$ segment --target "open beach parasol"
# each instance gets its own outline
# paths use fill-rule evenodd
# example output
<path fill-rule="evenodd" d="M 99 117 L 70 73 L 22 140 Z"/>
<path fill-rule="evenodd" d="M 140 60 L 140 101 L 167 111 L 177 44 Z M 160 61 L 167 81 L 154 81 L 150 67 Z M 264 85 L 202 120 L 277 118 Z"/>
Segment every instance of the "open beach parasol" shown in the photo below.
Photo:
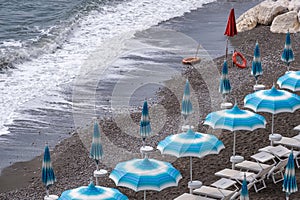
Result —
<path fill-rule="evenodd" d="M 280 140 L 281 136 L 278 134 L 274 134 L 274 115 L 279 113 L 286 112 L 293 112 L 299 108 L 300 108 L 300 97 L 297 95 L 287 91 L 283 90 L 277 90 L 274 85 L 271 89 L 257 91 L 253 93 L 247 95 L 244 100 L 244 107 L 249 108 L 254 111 L 257 112 L 267 112 L 272 114 L 272 120 L 271 133 L 270 138 L 271 142 L 274 140 Z"/>
<path fill-rule="evenodd" d="M 294 56 L 291 44 L 290 34 L 289 30 L 286 34 L 286 39 L 284 49 L 282 54 L 281 59 L 287 66 L 287 71 L 289 71 L 289 65 L 293 60 L 294 62 Z"/>
<path fill-rule="evenodd" d="M 255 46 L 254 53 L 254 57 L 253 57 L 251 73 L 255 78 L 256 83 L 255 84 L 256 87 L 258 84 L 258 77 L 262 75 L 263 74 L 261 62 L 260 51 L 258 42 L 257 41 Z"/>
<path fill-rule="evenodd" d="M 282 184 L 283 189 L 286 193 L 286 200 L 290 199 L 289 198 L 289 195 L 294 192 L 297 192 L 298 190 L 295 173 L 295 168 L 293 152 L 292 150 L 289 156 L 288 161 L 288 162 L 286 166 L 284 177 L 283 186 Z"/>
<path fill-rule="evenodd" d="M 226 95 L 230 93 L 231 91 L 231 87 L 230 82 L 228 78 L 228 71 L 227 62 L 225 59 L 223 65 L 222 70 L 222 71 L 219 87 L 219 91 L 222 95 L 223 99 L 223 102 L 221 106 L 221 108 L 223 104 L 224 105 L 228 104 L 228 108 L 229 107 L 230 107 L 233 105 L 229 103 L 226 103 Z M 227 107 L 227 106 L 223 106 L 226 107 Z"/>
<path fill-rule="evenodd" d="M 42 166 L 42 181 L 46 188 L 46 197 L 52 196 L 53 195 L 49 195 L 49 187 L 55 183 L 56 181 L 55 175 L 53 170 L 51 160 L 50 153 L 48 145 L 46 145 L 44 150 L 44 154 Z"/>
<path fill-rule="evenodd" d="M 300 71 L 291 71 L 282 76 L 277 80 L 277 84 L 278 84 L 280 88 L 285 89 L 291 90 L 291 91 L 295 92 L 300 91 Z"/>
<path fill-rule="evenodd" d="M 234 136 L 233 141 L 233 155 L 231 158 L 232 163 L 232 168 L 234 168 L 235 158 L 242 159 L 244 159 L 240 156 L 236 156 L 235 148 L 236 140 L 236 133 L 234 132 L 241 130 L 245 130 L 252 131 L 259 128 L 265 128 L 266 122 L 265 118 L 262 116 L 258 114 L 246 110 L 242 110 L 235 104 L 232 109 L 227 109 L 214 112 L 208 114 L 205 119 L 204 124 L 208 125 L 214 129 L 223 129 L 231 131 L 233 131 Z"/>
<path fill-rule="evenodd" d="M 188 80 L 186 80 L 186 82 L 184 90 L 183 98 L 182 100 L 181 113 L 184 117 L 185 121 L 189 115 L 193 113 L 192 102 L 191 104 L 190 95 L 190 85 Z"/>
<path fill-rule="evenodd" d="M 111 173 L 109 177 L 114 181 L 117 186 L 121 186 L 129 188 L 135 191 L 144 191 L 144 200 L 146 199 L 146 190 L 151 190 L 160 191 L 168 187 L 177 186 L 179 181 L 182 177 L 179 171 L 173 167 L 170 163 L 153 159 L 151 159 L 147 158 L 141 159 L 134 159 L 117 164 Z"/>
<path fill-rule="evenodd" d="M 176 156 L 177 158 L 184 157 L 190 157 L 190 182 L 193 183 L 192 176 L 192 157 L 196 157 L 201 158 L 207 155 L 214 154 L 219 154 L 220 151 L 225 148 L 223 143 L 216 137 L 214 135 L 195 132 L 191 129 L 187 130 L 189 131 L 183 133 L 172 135 L 167 137 L 163 140 L 159 142 L 157 148 L 162 154 L 166 154 Z"/>
<path fill-rule="evenodd" d="M 96 183 L 98 186 L 98 177 L 102 176 L 100 175 L 104 175 L 108 172 L 105 170 L 99 170 L 99 161 L 102 159 L 103 155 L 103 150 L 101 142 L 100 131 L 99 125 L 96 118 L 94 118 L 93 121 L 93 134 L 92 143 L 90 151 L 89 157 L 95 160 L 96 164 L 96 171 L 94 171 L 94 175 L 96 178 Z"/>
<path fill-rule="evenodd" d="M 227 61 L 228 51 L 228 38 L 230 37 L 234 37 L 232 36 L 237 35 L 236 21 L 235 20 L 234 8 L 233 7 L 230 11 L 230 13 L 228 17 L 226 28 L 224 34 L 225 35 L 227 36 L 226 45 L 226 59 Z"/>
<path fill-rule="evenodd" d="M 89 186 L 82 186 L 74 189 L 68 190 L 63 192 L 59 200 L 101 200 L 127 200 L 129 199 L 118 190 L 116 189 L 98 186 L 96 186 L 92 183 L 90 183 Z"/>

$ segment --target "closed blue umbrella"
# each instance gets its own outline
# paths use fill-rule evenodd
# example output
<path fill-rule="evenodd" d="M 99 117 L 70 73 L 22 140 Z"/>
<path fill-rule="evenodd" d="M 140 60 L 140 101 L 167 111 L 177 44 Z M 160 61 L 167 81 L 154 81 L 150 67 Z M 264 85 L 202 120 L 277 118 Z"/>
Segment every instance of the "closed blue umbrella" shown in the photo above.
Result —
<path fill-rule="evenodd" d="M 280 88 L 284 89 L 288 89 L 294 92 L 299 91 L 300 91 L 300 71 L 291 71 L 282 76 L 277 80 L 277 84 L 278 84 Z"/>
<path fill-rule="evenodd" d="M 101 142 L 100 131 L 99 125 L 97 121 L 95 119 L 94 121 L 93 136 L 92 141 L 92 145 L 90 150 L 90 154 L 89 157 L 95 160 L 97 169 L 98 170 L 99 159 L 100 160 L 101 160 L 103 155 L 103 150 Z"/>
<path fill-rule="evenodd" d="M 109 177 L 114 181 L 117 186 L 121 186 L 129 188 L 135 191 L 144 191 L 144 199 L 146 199 L 146 190 L 151 190 L 160 191 L 168 187 L 177 186 L 179 181 L 182 177 L 179 171 L 173 167 L 170 163 L 153 159 L 143 158 L 145 159 L 134 159 L 117 164 L 117 165 L 111 173 Z"/>
<path fill-rule="evenodd" d="M 96 186 L 92 183 L 90 183 L 89 186 L 83 186 L 70 190 L 64 191 L 59 199 L 60 200 L 109 200 L 128 200 L 128 198 L 119 191 L 119 190 L 111 188 Z"/>
<path fill-rule="evenodd" d="M 100 131 L 99 125 L 96 119 L 94 119 L 93 135 L 91 149 L 90 148 L 90 153 L 89 157 L 95 160 L 96 164 L 96 169 L 98 173 L 99 168 L 98 165 L 99 165 L 99 161 L 102 159 L 103 155 L 103 150 L 101 142 Z M 96 175 L 96 183 L 98 186 L 98 178 Z"/>
<path fill-rule="evenodd" d="M 251 73 L 255 78 L 256 82 L 256 86 L 257 85 L 258 77 L 263 74 L 261 62 L 260 51 L 258 42 L 257 41 L 255 46 L 254 53 L 254 57 L 253 57 Z"/>
<path fill-rule="evenodd" d="M 241 191 L 240 196 L 240 200 L 249 200 L 249 196 L 247 184 L 246 177 L 245 173 L 244 175 L 244 179 L 243 179 Z"/>
<path fill-rule="evenodd" d="M 190 85 L 188 80 L 186 80 L 185 89 L 184 88 L 184 93 L 182 101 L 182 106 L 181 113 L 184 117 L 185 119 L 186 121 L 186 119 L 189 115 L 193 113 L 192 102 L 191 104 L 190 95 Z"/>
<path fill-rule="evenodd" d="M 49 186 L 50 186 L 56 182 L 56 180 L 55 175 L 53 170 L 51 161 L 50 152 L 47 144 L 44 151 L 44 156 L 42 166 L 42 181 L 45 186 L 46 186 L 46 192 L 48 197 L 49 195 Z"/>
<path fill-rule="evenodd" d="M 227 61 L 225 60 L 223 64 L 221 78 L 220 80 L 219 91 L 223 96 L 223 98 L 224 100 L 227 93 L 228 95 L 231 91 L 231 87 L 230 82 L 228 78 L 228 72 Z"/>
<path fill-rule="evenodd" d="M 167 154 L 175 156 L 178 158 L 181 157 L 190 157 L 190 180 L 192 183 L 192 157 L 196 157 L 201 158 L 207 155 L 214 154 L 218 154 L 221 150 L 225 148 L 222 142 L 218 138 L 213 135 L 209 134 L 205 134 L 192 131 L 190 128 L 187 132 L 173 135 L 167 137 L 163 140 L 158 143 L 157 149 L 160 150 L 162 154 Z"/>
<path fill-rule="evenodd" d="M 231 109 L 227 109 L 214 112 L 208 114 L 205 119 L 204 124 L 211 126 L 214 129 L 223 129 L 231 131 L 233 131 L 234 135 L 233 148 L 233 156 L 235 156 L 235 150 L 236 136 L 235 131 L 242 130 L 247 130 L 252 131 L 259 128 L 265 128 L 266 122 L 265 118 L 262 116 L 247 110 L 240 110 L 236 103 Z"/>
<path fill-rule="evenodd" d="M 286 39 L 284 49 L 282 54 L 281 59 L 287 66 L 287 70 L 289 71 L 289 65 L 293 60 L 294 62 L 294 56 L 291 44 L 290 34 L 289 30 L 286 34 Z"/>
<path fill-rule="evenodd" d="M 253 93 L 247 95 L 244 100 L 244 107 L 246 107 L 251 109 L 256 112 L 265 112 L 272 113 L 272 127 L 271 132 L 273 135 L 274 125 L 274 114 L 285 112 L 293 112 L 299 108 L 300 108 L 300 98 L 298 95 L 282 90 L 277 90 L 274 86 L 270 89 L 257 91 Z"/>
<path fill-rule="evenodd" d="M 145 141 L 146 137 L 150 136 L 151 134 L 151 128 L 149 116 L 148 106 L 147 101 L 144 101 L 140 123 L 140 134 L 142 138 L 143 144 L 143 148 L 145 145 Z"/>
<path fill-rule="evenodd" d="M 287 200 L 289 199 L 289 195 L 294 192 L 297 192 L 298 190 L 295 173 L 295 169 L 294 160 L 293 152 L 292 150 L 289 156 L 288 161 L 285 172 L 284 176 L 283 187 L 283 191 L 287 192 L 286 193 L 286 198 Z"/>

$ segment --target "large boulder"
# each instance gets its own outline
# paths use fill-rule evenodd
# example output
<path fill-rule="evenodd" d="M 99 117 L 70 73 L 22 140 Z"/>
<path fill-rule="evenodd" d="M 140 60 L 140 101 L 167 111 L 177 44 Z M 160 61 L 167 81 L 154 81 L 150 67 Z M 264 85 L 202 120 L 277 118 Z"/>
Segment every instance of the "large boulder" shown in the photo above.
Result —
<path fill-rule="evenodd" d="M 237 28 L 238 32 L 240 32 L 250 30 L 256 26 L 258 24 L 266 25 L 270 25 L 275 17 L 279 15 L 288 11 L 289 0 L 281 0 L 275 1 L 271 0 L 267 0 L 262 2 L 254 7 L 250 9 L 240 16 L 237 20 Z"/>
<path fill-rule="evenodd" d="M 258 19 L 258 23 L 264 25 L 271 25 L 271 24 L 273 20 L 276 16 L 284 13 L 288 11 L 287 4 L 286 5 L 285 1 L 278 1 L 268 0 L 259 4 L 257 8 L 256 15 Z"/>
<path fill-rule="evenodd" d="M 298 20 L 300 23 L 300 10 L 298 13 Z"/>
<path fill-rule="evenodd" d="M 294 11 L 299 12 L 300 10 L 300 0 L 290 0 L 288 6 L 289 11 Z"/>
<path fill-rule="evenodd" d="M 298 20 L 298 13 L 295 11 L 290 11 L 290 12 L 280 15 L 279 15 L 276 17 L 274 19 L 270 28 L 271 32 L 278 33 L 285 33 L 289 30 L 292 33 L 299 32 L 300 30 L 300 24 Z"/>

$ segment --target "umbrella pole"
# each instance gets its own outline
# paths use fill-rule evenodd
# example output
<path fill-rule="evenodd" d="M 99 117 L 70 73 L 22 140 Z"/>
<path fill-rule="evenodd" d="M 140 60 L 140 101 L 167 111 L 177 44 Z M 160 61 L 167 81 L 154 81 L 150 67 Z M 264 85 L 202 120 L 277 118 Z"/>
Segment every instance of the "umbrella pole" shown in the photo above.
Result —
<path fill-rule="evenodd" d="M 227 61 L 228 53 L 228 38 L 227 36 L 226 45 L 226 55 L 225 53 L 226 57 L 225 57 Z"/>
<path fill-rule="evenodd" d="M 274 114 L 272 112 L 272 123 L 271 130 L 271 134 L 273 134 L 274 128 Z"/>
<path fill-rule="evenodd" d="M 190 155 L 190 182 L 192 182 L 192 157 Z"/>
<path fill-rule="evenodd" d="M 236 154 L 235 150 L 236 136 L 235 130 L 233 133 L 234 135 L 233 148 L 233 156 L 235 156 L 235 152 Z"/>
<path fill-rule="evenodd" d="M 49 197 L 49 186 L 46 186 L 46 196 Z"/>
<path fill-rule="evenodd" d="M 144 200 L 146 200 L 146 190 L 144 190 Z"/>
<path fill-rule="evenodd" d="M 98 162 L 100 161 L 96 160 L 95 159 L 96 163 L 96 168 L 97 172 L 99 169 Z M 98 178 L 99 177 L 95 176 L 96 180 L 96 185 L 98 186 L 99 185 Z"/>

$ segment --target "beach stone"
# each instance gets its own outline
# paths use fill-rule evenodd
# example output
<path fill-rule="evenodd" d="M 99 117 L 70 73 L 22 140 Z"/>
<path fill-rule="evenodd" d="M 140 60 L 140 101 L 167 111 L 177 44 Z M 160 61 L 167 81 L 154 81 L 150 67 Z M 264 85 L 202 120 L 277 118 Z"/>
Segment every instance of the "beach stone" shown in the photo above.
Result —
<path fill-rule="evenodd" d="M 298 0 L 292 0 L 290 1 L 289 2 L 289 3 L 288 7 L 289 11 L 294 11 L 299 12 L 300 10 L 300 1 Z"/>
<path fill-rule="evenodd" d="M 288 11 L 288 4 L 289 6 L 288 0 L 282 0 L 276 1 L 270 0 L 266 0 L 255 6 L 244 13 L 237 19 L 237 28 L 238 32 L 241 32 L 253 29 L 258 24 L 266 25 L 270 25 L 275 17 L 280 14 L 284 13 Z"/>
<path fill-rule="evenodd" d="M 278 16 L 274 19 L 270 28 L 271 32 L 278 33 L 285 33 L 289 30 L 292 33 L 299 32 L 300 30 L 300 24 L 298 20 L 298 13 L 295 11 L 291 11 L 289 12 Z"/>

